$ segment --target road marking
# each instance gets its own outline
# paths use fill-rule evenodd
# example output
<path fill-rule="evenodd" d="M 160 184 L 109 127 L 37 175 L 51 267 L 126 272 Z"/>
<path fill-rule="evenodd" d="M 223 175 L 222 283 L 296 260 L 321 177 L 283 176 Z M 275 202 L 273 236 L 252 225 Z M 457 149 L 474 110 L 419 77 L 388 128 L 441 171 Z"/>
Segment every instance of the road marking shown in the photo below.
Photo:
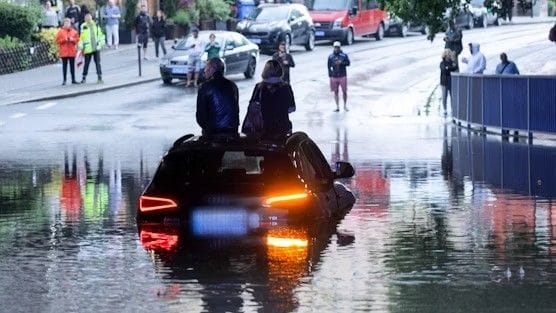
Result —
<path fill-rule="evenodd" d="M 37 110 L 42 110 L 52 107 L 56 105 L 56 102 L 48 102 L 35 108 Z"/>
<path fill-rule="evenodd" d="M 10 116 L 11 119 L 15 119 L 23 117 L 27 115 L 28 114 L 24 113 L 18 112 L 20 113 L 16 113 Z"/>

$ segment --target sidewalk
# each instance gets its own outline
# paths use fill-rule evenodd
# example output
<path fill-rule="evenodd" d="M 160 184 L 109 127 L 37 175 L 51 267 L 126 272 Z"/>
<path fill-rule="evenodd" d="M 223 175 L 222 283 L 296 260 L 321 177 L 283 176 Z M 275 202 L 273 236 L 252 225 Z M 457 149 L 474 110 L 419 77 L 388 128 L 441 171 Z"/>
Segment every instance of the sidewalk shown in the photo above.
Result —
<path fill-rule="evenodd" d="M 101 55 L 101 61 L 104 84 L 97 84 L 96 68 L 92 60 L 90 65 L 86 84 L 73 85 L 69 84 L 62 86 L 62 62 L 25 71 L 0 76 L 0 106 L 3 106 L 27 102 L 51 100 L 104 91 L 154 81 L 160 79 L 158 60 L 154 58 L 154 48 L 151 43 L 146 51 L 151 60 L 142 60 L 142 74 L 139 78 L 137 54 L 137 46 L 135 44 L 121 45 L 118 50 L 102 50 Z M 76 80 L 81 81 L 83 66 L 76 68 Z M 169 40 L 166 45 L 168 49 L 172 44 Z M 68 81 L 72 81 L 68 70 Z"/>

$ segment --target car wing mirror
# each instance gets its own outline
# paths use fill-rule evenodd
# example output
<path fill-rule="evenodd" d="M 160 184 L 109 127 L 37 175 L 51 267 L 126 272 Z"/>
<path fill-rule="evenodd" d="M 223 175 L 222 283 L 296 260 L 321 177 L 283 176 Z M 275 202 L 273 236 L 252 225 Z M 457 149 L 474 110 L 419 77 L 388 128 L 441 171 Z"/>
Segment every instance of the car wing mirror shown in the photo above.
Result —
<path fill-rule="evenodd" d="M 350 178 L 354 176 L 355 172 L 355 171 L 352 165 L 348 162 L 336 162 L 335 166 L 334 179 L 345 178 Z"/>

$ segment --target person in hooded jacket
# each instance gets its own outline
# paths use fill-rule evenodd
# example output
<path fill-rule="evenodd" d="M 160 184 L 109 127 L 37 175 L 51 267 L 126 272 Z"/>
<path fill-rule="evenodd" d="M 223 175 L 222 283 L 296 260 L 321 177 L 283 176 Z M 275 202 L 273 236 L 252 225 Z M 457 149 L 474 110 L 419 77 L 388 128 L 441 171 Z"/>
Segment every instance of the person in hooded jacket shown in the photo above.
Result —
<path fill-rule="evenodd" d="M 224 64 L 220 58 L 213 58 L 208 61 L 204 70 L 204 74 L 207 79 L 198 90 L 197 101 L 196 119 L 198 124 L 202 129 L 202 136 L 221 135 L 237 135 L 239 123 L 239 96 L 238 89 L 235 83 L 229 80 L 224 77 Z"/>
<path fill-rule="evenodd" d="M 79 41 L 79 35 L 76 30 L 72 27 L 71 18 L 65 18 L 63 23 L 63 27 L 57 32 L 56 41 L 59 47 L 59 55 L 62 60 L 63 66 L 63 81 L 62 85 L 66 85 L 67 71 L 68 64 L 69 64 L 72 81 L 72 84 L 78 84 L 75 78 L 75 59 L 77 52 L 77 45 Z"/>
<path fill-rule="evenodd" d="M 440 84 L 442 91 L 442 96 L 443 114 L 445 118 L 447 115 L 447 98 L 449 94 L 451 98 L 451 73 L 457 71 L 457 65 L 454 61 L 454 57 L 455 53 L 449 49 L 445 49 L 442 55 L 442 60 L 440 63 Z"/>
<path fill-rule="evenodd" d="M 471 58 L 462 58 L 462 62 L 467 64 L 467 68 L 466 73 L 473 74 L 482 74 L 486 68 L 486 59 L 484 55 L 480 51 L 480 44 L 476 43 L 469 43 L 470 50 L 471 54 Z"/>

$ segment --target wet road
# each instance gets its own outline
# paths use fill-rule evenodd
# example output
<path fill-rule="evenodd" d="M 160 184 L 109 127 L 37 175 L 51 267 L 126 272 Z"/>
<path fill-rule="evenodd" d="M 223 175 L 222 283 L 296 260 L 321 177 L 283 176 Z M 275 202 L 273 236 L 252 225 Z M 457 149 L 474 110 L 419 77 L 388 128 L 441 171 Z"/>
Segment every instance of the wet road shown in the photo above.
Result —
<path fill-rule="evenodd" d="M 532 146 L 459 132 L 437 116 L 435 99 L 429 116 L 422 114 L 427 99 L 436 83 L 440 41 L 432 44 L 417 36 L 411 38 L 359 43 L 346 49 L 352 54 L 350 112 L 335 114 L 327 92 L 322 65 L 329 48 L 321 46 L 313 53 L 295 53 L 298 66 L 292 73 L 298 108 L 292 116 L 295 129 L 309 132 L 331 163 L 342 159 L 353 163 L 358 174 L 346 182 L 358 197 L 353 210 L 339 223 L 280 226 L 260 236 L 203 240 L 187 237 L 178 229 L 137 228 L 134 217 L 138 196 L 150 179 L 162 153 L 184 132 L 199 132 L 193 120 L 195 93 L 180 86 L 163 87 L 158 83 L 56 102 L 24 104 L 0 109 L 0 278 L 2 310 L 13 312 L 58 311 L 96 312 L 100 311 L 159 312 L 177 311 L 280 312 L 300 311 L 337 312 L 359 311 L 398 312 L 515 312 L 552 311 L 556 304 L 556 201 L 556 147 Z M 507 46 L 522 58 L 520 70 L 539 68 L 545 36 L 542 25 L 510 28 L 490 28 L 486 52 L 494 55 Z M 239 80 L 243 112 L 254 81 Z M 473 30 L 463 36 L 485 40 L 484 30 Z"/>

